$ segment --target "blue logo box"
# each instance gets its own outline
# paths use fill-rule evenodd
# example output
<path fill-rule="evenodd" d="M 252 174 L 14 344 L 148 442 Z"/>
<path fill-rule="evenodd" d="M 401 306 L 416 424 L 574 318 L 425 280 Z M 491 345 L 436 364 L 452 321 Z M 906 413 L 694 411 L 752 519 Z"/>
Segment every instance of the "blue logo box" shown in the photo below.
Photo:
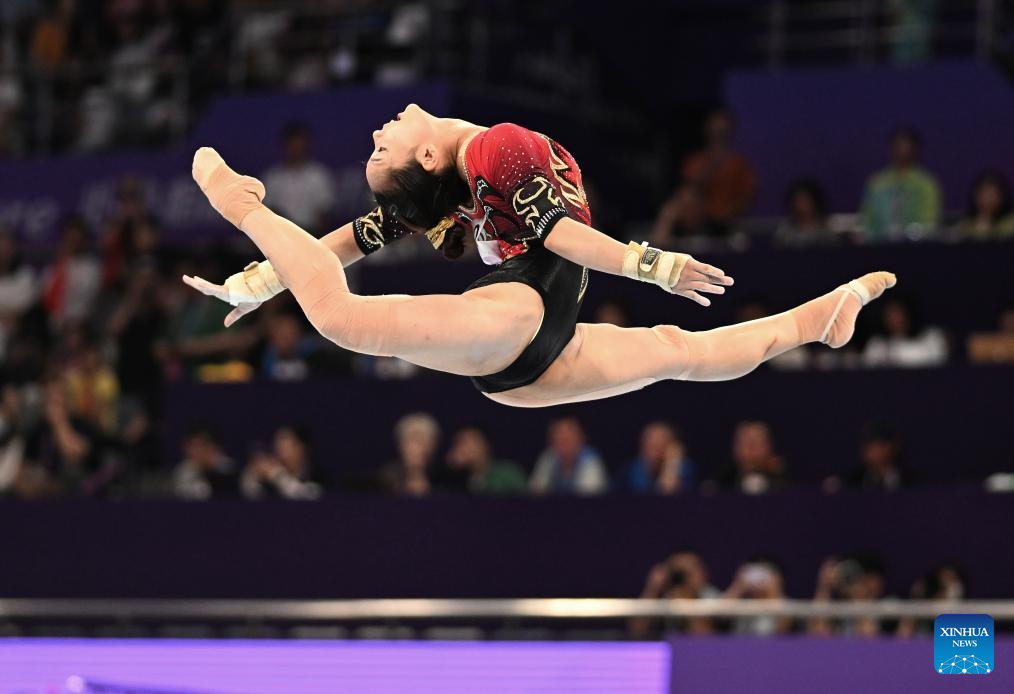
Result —
<path fill-rule="evenodd" d="M 994 619 L 988 615 L 982 614 L 963 615 L 959 614 L 945 614 L 937 617 L 934 624 L 934 669 L 941 674 L 990 674 L 994 668 Z"/>

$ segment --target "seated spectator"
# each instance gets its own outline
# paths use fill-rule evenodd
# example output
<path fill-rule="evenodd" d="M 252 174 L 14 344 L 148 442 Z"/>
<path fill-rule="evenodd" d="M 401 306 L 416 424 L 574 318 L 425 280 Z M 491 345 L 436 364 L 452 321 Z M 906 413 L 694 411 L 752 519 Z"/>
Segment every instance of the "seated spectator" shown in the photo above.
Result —
<path fill-rule="evenodd" d="M 993 332 L 971 334 L 968 339 L 967 348 L 970 361 L 974 363 L 1002 363 L 1009 364 L 1014 363 L 1014 306 L 1007 308 L 1001 312 L 998 322 L 997 330 Z"/>
<path fill-rule="evenodd" d="M 322 495 L 326 485 L 321 473 L 312 463 L 310 455 L 309 433 L 303 428 L 295 425 L 284 425 L 275 430 L 271 451 L 256 453 L 246 465 L 240 479 L 240 488 L 243 496 L 249 499 L 258 499 L 270 496 L 300 500 L 316 500 Z"/>
<path fill-rule="evenodd" d="M 14 492 L 25 461 L 25 444 L 23 426 L 24 425 L 20 394 L 13 385 L 5 384 L 0 390 L 0 496 Z"/>
<path fill-rule="evenodd" d="M 594 319 L 594 323 L 605 323 L 615 325 L 619 327 L 630 327 L 631 321 L 629 306 L 622 299 L 607 299 L 598 305 L 595 310 Z"/>
<path fill-rule="evenodd" d="M 307 335 L 299 318 L 288 311 L 274 315 L 269 319 L 267 331 L 267 345 L 263 354 L 261 371 L 262 375 L 269 380 L 289 382 L 305 381 L 310 377 L 313 360 L 319 344 L 315 335 Z"/>
<path fill-rule="evenodd" d="M 880 328 L 866 344 L 861 357 L 863 365 L 871 367 L 923 368 L 941 366 L 947 362 L 949 354 L 947 338 L 941 328 L 924 325 L 912 302 L 901 295 L 891 295 L 882 303 Z"/>
<path fill-rule="evenodd" d="M 970 197 L 967 216 L 958 224 L 958 231 L 964 237 L 977 240 L 1008 238 L 1014 236 L 1014 215 L 1011 211 L 1011 199 L 1009 186 L 1005 178 L 999 172 L 985 172 L 976 179 Z"/>
<path fill-rule="evenodd" d="M 707 566 L 699 554 L 693 551 L 682 551 L 671 555 L 668 559 L 655 565 L 649 573 L 640 597 L 644 599 L 710 599 L 722 597 L 720 591 L 709 582 Z M 641 639 L 656 639 L 670 633 L 703 634 L 713 633 L 715 629 L 714 621 L 708 617 L 656 620 L 651 618 L 632 618 L 629 623 L 629 629 L 632 636 Z"/>
<path fill-rule="evenodd" d="M 884 598 L 885 573 L 882 561 L 874 554 L 859 554 L 841 559 L 832 556 L 824 561 L 819 570 L 814 600 L 818 602 L 841 601 L 849 602 L 878 600 Z M 835 620 L 816 618 L 809 621 L 806 629 L 810 635 L 838 635 L 871 637 L 879 635 L 882 631 L 880 621 L 874 618 L 852 618 Z"/>
<path fill-rule="evenodd" d="M 35 275 L 31 267 L 23 260 L 15 235 L 0 226 L 0 362 L 6 356 L 8 340 L 16 331 L 23 315 L 29 310 L 36 298 L 37 290 Z"/>
<path fill-rule="evenodd" d="M 398 458 L 381 468 L 380 479 L 382 487 L 392 494 L 414 496 L 428 496 L 433 490 L 434 485 L 430 477 L 432 464 L 435 458 L 440 437 L 440 426 L 430 414 L 419 412 L 403 416 L 394 427 Z"/>
<path fill-rule="evenodd" d="M 656 421 L 645 426 L 641 434 L 639 455 L 622 470 L 617 485 L 621 490 L 633 493 L 650 493 L 666 495 L 690 489 L 694 486 L 695 463 L 686 455 L 685 446 L 676 429 L 666 422 Z"/>
<path fill-rule="evenodd" d="M 937 179 L 920 165 L 921 140 L 917 132 L 910 128 L 900 128 L 892 135 L 890 151 L 891 162 L 888 167 L 872 175 L 867 181 L 862 206 L 862 213 L 865 238 L 869 241 L 880 241 L 907 238 L 922 238 L 935 234 L 941 220 L 941 195 Z"/>
<path fill-rule="evenodd" d="M 702 193 L 699 185 L 694 183 L 683 183 L 676 190 L 663 204 L 660 209 L 652 230 L 651 243 L 663 249 L 672 248 L 687 238 L 704 238 L 718 235 L 724 229 L 707 219 Z"/>
<path fill-rule="evenodd" d="M 737 425 L 734 433 L 732 450 L 733 464 L 721 471 L 714 481 L 720 489 L 734 490 L 749 494 L 761 494 L 784 486 L 787 479 L 784 459 L 775 452 L 771 431 L 768 423 L 758 420 L 745 420 Z"/>
<path fill-rule="evenodd" d="M 209 426 L 199 425 L 190 430 L 183 442 L 184 459 L 177 465 L 173 477 L 173 490 L 178 498 L 190 500 L 205 500 L 215 497 L 235 496 L 238 492 L 238 476 L 235 463 L 223 450 L 217 433 Z"/>
<path fill-rule="evenodd" d="M 88 317 L 100 288 L 101 271 L 99 261 L 89 249 L 88 227 L 81 217 L 71 217 L 64 221 L 59 249 L 54 262 L 45 269 L 42 276 L 42 301 L 53 325 L 78 324 Z"/>
<path fill-rule="evenodd" d="M 87 339 L 71 360 L 63 375 L 63 383 L 67 393 L 68 406 L 72 415 L 88 420 L 101 431 L 108 435 L 112 434 L 116 426 L 119 398 L 119 384 L 114 371 L 107 363 L 97 344 Z"/>
<path fill-rule="evenodd" d="M 313 159 L 311 153 L 311 131 L 305 123 L 290 123 L 284 129 L 281 136 L 283 152 L 282 161 L 264 173 L 264 182 L 267 193 L 266 203 L 280 214 L 312 234 L 317 235 L 328 230 L 329 217 L 335 202 L 335 188 L 333 178 L 327 167 Z"/>
<path fill-rule="evenodd" d="M 935 567 L 923 577 L 916 581 L 910 592 L 910 598 L 914 600 L 953 601 L 967 599 L 967 580 L 964 572 L 957 564 L 945 563 Z M 917 635 L 925 636 L 932 635 L 934 628 L 933 620 L 927 619 L 901 618 L 895 632 L 896 636 L 909 637 Z"/>
<path fill-rule="evenodd" d="M 494 458 L 490 444 L 484 431 L 475 424 L 460 428 L 454 435 L 447 456 L 447 464 L 450 469 L 462 473 L 467 491 L 476 494 L 523 494 L 527 489 L 527 479 L 521 467 L 513 461 Z"/>
<path fill-rule="evenodd" d="M 774 559 L 759 556 L 753 558 L 738 568 L 732 583 L 722 597 L 731 600 L 780 600 L 786 598 L 782 568 Z M 788 633 L 792 627 L 791 617 L 757 616 L 755 617 L 739 617 L 733 620 L 732 632 L 736 634 L 758 636 L 765 636 Z"/>
<path fill-rule="evenodd" d="M 829 243 L 835 241 L 828 226 L 828 211 L 825 191 L 816 180 L 804 179 L 793 183 L 786 194 L 787 217 L 775 231 L 775 241 L 784 246 L 805 246 Z"/>
<path fill-rule="evenodd" d="M 910 485 L 910 474 L 907 469 L 900 461 L 901 446 L 899 437 L 894 427 L 890 423 L 873 421 L 866 424 L 861 433 L 861 464 L 846 474 L 840 482 L 834 477 L 828 479 L 824 486 L 826 490 L 833 491 L 843 482 L 846 487 L 873 490 L 893 491 Z"/>
<path fill-rule="evenodd" d="M 705 148 L 689 155 L 682 166 L 683 181 L 699 186 L 703 198 L 705 219 L 720 232 L 726 232 L 735 220 L 744 214 L 753 200 L 756 186 L 754 171 L 747 159 L 733 149 L 735 125 L 734 115 L 728 107 L 720 107 L 709 114 L 704 125 Z"/>
<path fill-rule="evenodd" d="M 530 479 L 530 490 L 536 494 L 561 494 L 594 495 L 608 491 L 608 479 L 605 465 L 597 451 L 587 444 L 582 426 L 575 416 L 564 416 L 551 421 L 548 431 L 548 448 L 538 457 Z"/>
<path fill-rule="evenodd" d="M 43 417 L 28 437 L 25 450 L 26 463 L 22 468 L 16 485 L 19 495 L 29 498 L 67 494 L 93 495 L 99 492 L 110 479 L 111 471 L 104 467 L 105 438 L 93 422 L 73 414 L 68 407 L 66 392 L 61 382 L 54 378 L 44 384 L 44 400 Z"/>

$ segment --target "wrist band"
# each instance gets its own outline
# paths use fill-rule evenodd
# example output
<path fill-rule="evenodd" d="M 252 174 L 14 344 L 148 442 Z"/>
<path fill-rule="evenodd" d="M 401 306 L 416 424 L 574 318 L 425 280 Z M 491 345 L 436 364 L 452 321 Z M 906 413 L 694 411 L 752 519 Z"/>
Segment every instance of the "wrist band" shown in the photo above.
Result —
<path fill-rule="evenodd" d="M 254 261 L 245 267 L 243 271 L 231 276 L 224 282 L 229 291 L 228 302 L 234 306 L 243 303 L 263 302 L 284 291 L 285 287 L 280 280 L 269 261 L 258 262 Z"/>
<path fill-rule="evenodd" d="M 672 293 L 678 282 L 683 269 L 692 256 L 686 254 L 664 251 L 648 246 L 647 241 L 640 244 L 633 241 L 629 243 L 623 259 L 622 273 L 625 277 L 655 284 Z"/>

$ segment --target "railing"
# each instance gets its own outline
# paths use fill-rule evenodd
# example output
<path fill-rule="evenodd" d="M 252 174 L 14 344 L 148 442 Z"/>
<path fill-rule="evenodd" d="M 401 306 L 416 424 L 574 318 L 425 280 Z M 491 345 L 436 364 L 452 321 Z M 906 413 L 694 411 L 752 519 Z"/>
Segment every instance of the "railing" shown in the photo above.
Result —
<path fill-rule="evenodd" d="M 771 600 L 687 599 L 659 600 L 612 598 L 590 599 L 527 598 L 523 599 L 375 599 L 353 600 L 153 600 L 0 599 L 0 619 L 13 620 L 33 619 L 70 620 L 113 619 L 119 622 L 175 620 L 274 622 L 312 622 L 512 619 L 579 620 L 625 619 L 635 617 L 662 618 L 711 617 L 728 618 L 768 617 L 802 619 L 901 619 L 933 619 L 941 614 L 989 614 L 996 622 L 1014 622 L 1014 600 L 980 600 L 944 601 L 891 599 L 860 602 L 824 602 L 805 600 Z"/>

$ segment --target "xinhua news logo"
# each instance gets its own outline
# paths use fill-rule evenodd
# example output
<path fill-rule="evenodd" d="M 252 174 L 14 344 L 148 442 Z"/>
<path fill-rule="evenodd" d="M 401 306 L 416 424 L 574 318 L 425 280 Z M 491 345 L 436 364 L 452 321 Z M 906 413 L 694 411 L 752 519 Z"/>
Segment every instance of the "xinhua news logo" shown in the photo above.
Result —
<path fill-rule="evenodd" d="M 941 674 L 990 674 L 994 668 L 994 619 L 988 615 L 982 614 L 965 615 L 955 614 L 945 614 L 937 617 L 934 624 L 934 669 Z"/>

